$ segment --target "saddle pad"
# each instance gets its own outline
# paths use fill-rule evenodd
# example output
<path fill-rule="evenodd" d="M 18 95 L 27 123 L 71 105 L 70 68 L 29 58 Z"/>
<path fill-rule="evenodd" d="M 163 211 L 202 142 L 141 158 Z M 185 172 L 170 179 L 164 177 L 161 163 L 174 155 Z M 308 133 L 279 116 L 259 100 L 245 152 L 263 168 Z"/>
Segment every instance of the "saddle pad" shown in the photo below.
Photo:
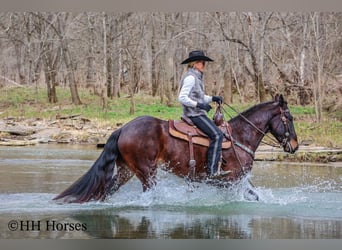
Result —
<path fill-rule="evenodd" d="M 169 132 L 171 136 L 187 141 L 189 141 L 189 137 L 188 134 L 190 133 L 192 137 L 192 142 L 195 144 L 204 146 L 208 147 L 209 145 L 209 138 L 202 132 L 198 129 L 183 122 L 179 121 L 169 120 Z M 231 147 L 231 142 L 229 141 L 225 141 L 221 144 L 223 149 L 227 149 Z M 181 131 L 178 131 L 179 126 L 180 122 L 184 124 L 181 124 Z M 176 127 L 175 125 L 179 125 Z M 200 131 L 200 133 L 197 132 Z"/>

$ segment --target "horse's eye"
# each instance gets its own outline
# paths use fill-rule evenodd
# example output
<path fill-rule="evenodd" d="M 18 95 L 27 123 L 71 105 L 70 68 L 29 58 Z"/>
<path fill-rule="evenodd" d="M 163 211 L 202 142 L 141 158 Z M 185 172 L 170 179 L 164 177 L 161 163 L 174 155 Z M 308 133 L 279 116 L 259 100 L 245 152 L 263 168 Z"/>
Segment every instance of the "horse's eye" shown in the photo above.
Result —
<path fill-rule="evenodd" d="M 293 121 L 293 116 L 288 112 L 286 112 L 285 115 L 288 120 Z"/>

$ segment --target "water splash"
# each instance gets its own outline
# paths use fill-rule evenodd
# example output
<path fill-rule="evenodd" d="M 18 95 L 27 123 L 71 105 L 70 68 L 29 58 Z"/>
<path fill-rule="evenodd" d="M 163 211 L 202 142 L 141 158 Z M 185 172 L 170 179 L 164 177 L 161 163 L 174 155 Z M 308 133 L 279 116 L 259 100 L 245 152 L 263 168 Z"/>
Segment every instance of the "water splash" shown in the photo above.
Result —
<path fill-rule="evenodd" d="M 213 213 L 252 214 L 283 216 L 306 216 L 313 217 L 318 216 L 342 218 L 342 192 L 336 191 L 335 184 L 324 181 L 318 182 L 314 185 L 308 186 L 285 188 L 272 188 L 256 187 L 255 190 L 258 194 L 260 198 L 260 202 L 252 202 L 245 199 L 244 192 L 249 184 L 247 178 L 240 183 L 228 188 L 221 189 L 201 183 L 196 184 L 196 188 L 191 188 L 184 180 L 161 170 L 157 177 L 158 183 L 153 189 L 146 192 L 142 192 L 141 184 L 135 177 L 125 185 L 116 193 L 103 202 L 92 202 L 81 204 L 59 204 L 51 200 L 56 194 L 44 193 L 32 193 L 0 194 L 1 205 L 0 212 L 7 213 L 48 212 L 61 212 L 79 210 L 114 209 L 162 209 L 176 211 L 197 211 Z"/>

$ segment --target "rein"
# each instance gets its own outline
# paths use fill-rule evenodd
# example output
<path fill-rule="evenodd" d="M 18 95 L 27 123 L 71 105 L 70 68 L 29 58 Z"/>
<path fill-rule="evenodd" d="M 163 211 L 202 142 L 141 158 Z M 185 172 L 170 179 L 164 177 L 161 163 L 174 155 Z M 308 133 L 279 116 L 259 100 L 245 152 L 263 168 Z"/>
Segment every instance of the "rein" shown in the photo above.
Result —
<path fill-rule="evenodd" d="M 230 138 L 226 138 L 229 139 L 232 141 L 232 148 L 234 152 L 236 159 L 237 159 L 242 173 L 245 175 L 245 170 L 244 172 L 243 166 L 239 157 L 236 151 L 235 146 L 236 145 L 240 147 L 251 155 L 254 160 L 254 152 L 245 146 L 238 142 L 233 139 L 232 134 L 231 134 L 229 129 L 227 128 L 226 130 Z M 225 113 L 227 113 L 224 109 L 220 103 L 218 107 L 217 111 L 218 110 L 222 109 Z M 222 115 L 223 121 L 226 119 Z"/>
<path fill-rule="evenodd" d="M 232 143 L 232 148 L 234 152 L 235 156 L 238 161 L 241 170 L 244 175 L 245 173 L 242 163 L 236 151 L 235 145 L 239 147 L 250 155 L 254 161 L 255 154 L 253 151 L 246 146 L 235 140 L 229 130 L 230 129 L 226 129 Z M 230 105 L 226 103 L 222 103 L 224 104 L 230 108 L 246 121 L 249 124 L 260 133 L 264 136 L 266 136 L 273 141 L 273 142 L 278 143 L 274 138 L 270 136 L 260 129 L 253 123 Z M 222 105 L 220 103 L 217 109 L 219 110 L 223 110 L 223 112 L 229 116 L 230 116 L 228 112 L 226 111 Z M 274 144 L 273 145 L 265 142 L 262 143 L 269 145 L 273 147 L 278 147 L 278 145 Z M 253 183 L 249 180 L 248 180 L 250 184 L 254 187 Z M 283 122 L 286 124 L 285 120 Z M 224 117 L 223 115 L 223 119 L 225 119 Z"/>
<path fill-rule="evenodd" d="M 277 140 L 270 136 L 266 133 L 260 129 L 253 123 L 244 116 L 243 117 L 242 113 L 233 108 L 232 106 L 226 103 L 223 103 L 231 109 L 241 117 L 249 124 L 260 133 L 265 137 L 266 137 L 271 140 L 274 144 L 269 143 L 267 142 L 261 141 L 261 143 L 274 147 L 277 147 L 285 145 L 283 143 L 279 144 Z M 229 115 L 229 113 L 221 106 L 222 109 L 225 113 Z M 282 112 L 284 112 L 283 110 Z"/>

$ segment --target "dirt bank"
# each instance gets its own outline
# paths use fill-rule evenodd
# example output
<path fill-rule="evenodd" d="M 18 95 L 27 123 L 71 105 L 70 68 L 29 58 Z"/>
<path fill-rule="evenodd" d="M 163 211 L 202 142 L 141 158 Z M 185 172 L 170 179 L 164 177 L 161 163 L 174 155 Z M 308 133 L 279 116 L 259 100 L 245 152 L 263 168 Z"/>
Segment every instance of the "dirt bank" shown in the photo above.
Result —
<path fill-rule="evenodd" d="M 95 146 L 103 146 L 110 135 L 117 127 L 83 118 L 82 116 L 77 114 L 66 117 L 59 117 L 53 120 L 29 119 L 8 118 L 4 119 L 0 119 L 0 146 L 21 146 L 34 145 L 40 143 L 59 143 L 82 144 L 92 144 Z M 276 148 L 264 145 L 262 145 L 257 149 L 255 160 L 258 161 L 264 160 L 273 161 L 322 162 L 342 162 L 342 148 L 329 148 L 312 145 L 301 145 L 298 151 L 292 155 L 284 153 L 281 148 Z"/>
<path fill-rule="evenodd" d="M 25 119 L 9 118 L 0 120 L 0 145 L 12 146 L 23 145 L 32 145 L 40 143 L 64 143 L 87 144 L 96 144 L 100 142 L 105 142 L 109 136 L 117 127 L 104 126 L 102 123 L 83 118 L 79 114 L 66 117 L 60 117 L 54 120 L 30 119 Z"/>

